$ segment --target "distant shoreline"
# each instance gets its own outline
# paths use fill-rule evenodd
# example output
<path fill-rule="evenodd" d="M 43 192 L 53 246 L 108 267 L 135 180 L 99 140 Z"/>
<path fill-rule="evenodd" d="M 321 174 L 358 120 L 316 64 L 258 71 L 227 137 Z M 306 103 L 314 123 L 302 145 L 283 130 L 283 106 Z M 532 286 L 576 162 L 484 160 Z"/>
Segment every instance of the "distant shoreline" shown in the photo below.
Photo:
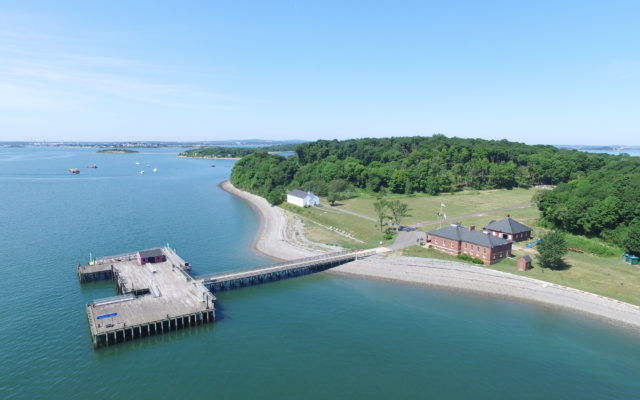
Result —
<path fill-rule="evenodd" d="M 219 157 L 199 156 L 191 156 L 179 155 L 176 157 L 181 158 L 201 159 L 224 160 L 239 160 L 242 158 L 238 157 Z"/>
<path fill-rule="evenodd" d="M 96 153 L 101 154 L 132 154 L 137 153 L 139 152 L 135 150 L 123 149 L 102 149 L 104 150 L 100 150 L 96 151 Z"/>

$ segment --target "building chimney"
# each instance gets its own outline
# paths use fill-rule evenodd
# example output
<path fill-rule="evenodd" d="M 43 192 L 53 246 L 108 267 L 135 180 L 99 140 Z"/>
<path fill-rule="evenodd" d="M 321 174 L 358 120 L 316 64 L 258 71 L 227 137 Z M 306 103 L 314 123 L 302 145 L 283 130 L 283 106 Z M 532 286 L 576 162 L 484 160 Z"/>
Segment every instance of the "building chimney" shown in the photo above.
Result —
<path fill-rule="evenodd" d="M 475 227 L 476 228 L 474 225 L 470 225 L 472 226 L 469 226 L 469 230 L 471 231 L 475 231 Z"/>

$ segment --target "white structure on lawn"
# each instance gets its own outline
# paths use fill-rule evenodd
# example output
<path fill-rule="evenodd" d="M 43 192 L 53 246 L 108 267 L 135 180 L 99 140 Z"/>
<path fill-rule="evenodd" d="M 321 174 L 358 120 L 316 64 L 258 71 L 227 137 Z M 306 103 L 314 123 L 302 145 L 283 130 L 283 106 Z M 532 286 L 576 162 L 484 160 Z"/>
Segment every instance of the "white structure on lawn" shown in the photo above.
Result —
<path fill-rule="evenodd" d="M 312 206 L 316 206 L 320 205 L 320 201 L 318 197 L 311 192 L 305 192 L 299 189 L 295 189 L 287 193 L 287 202 L 296 205 L 300 207 Z"/>

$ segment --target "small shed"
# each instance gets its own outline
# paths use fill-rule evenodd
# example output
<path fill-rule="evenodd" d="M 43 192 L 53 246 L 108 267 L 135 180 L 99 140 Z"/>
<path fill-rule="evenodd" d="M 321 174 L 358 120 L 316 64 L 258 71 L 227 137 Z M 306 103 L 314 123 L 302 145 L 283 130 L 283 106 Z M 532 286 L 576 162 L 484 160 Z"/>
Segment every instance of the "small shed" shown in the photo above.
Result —
<path fill-rule="evenodd" d="M 521 257 L 517 260 L 517 270 L 520 271 L 526 271 L 532 268 L 531 264 L 532 260 L 530 256 L 526 255 Z"/>
<path fill-rule="evenodd" d="M 153 249 L 139 251 L 136 255 L 137 261 L 139 265 L 143 265 L 147 263 L 157 263 L 166 261 L 166 256 L 161 248 L 157 248 Z"/>

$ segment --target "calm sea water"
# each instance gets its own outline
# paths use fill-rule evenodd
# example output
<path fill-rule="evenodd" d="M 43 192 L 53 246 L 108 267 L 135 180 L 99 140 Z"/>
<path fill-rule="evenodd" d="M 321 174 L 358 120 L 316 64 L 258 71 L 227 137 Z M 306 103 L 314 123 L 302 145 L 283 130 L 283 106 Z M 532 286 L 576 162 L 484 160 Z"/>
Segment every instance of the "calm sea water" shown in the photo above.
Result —
<path fill-rule="evenodd" d="M 569 313 L 516 302 L 382 282 L 320 274 L 219 294 L 217 323 L 94 351 L 89 338 L 84 305 L 93 299 L 116 294 L 110 283 L 78 284 L 74 267 L 92 255 L 102 256 L 170 243 L 200 273 L 253 266 L 268 263 L 248 250 L 259 222 L 251 207 L 216 187 L 230 174 L 231 161 L 176 159 L 177 150 L 148 150 L 132 155 L 99 155 L 90 149 L 0 149 L 0 373 L 1 399 L 59 398 L 63 399 L 112 398 L 156 399 L 175 398 L 341 398 L 350 399 L 405 398 L 545 399 L 638 399 L 640 388 L 640 336 Z M 81 168 L 81 175 L 69 175 L 67 168 Z M 84 168 L 95 162 L 99 169 Z"/>

